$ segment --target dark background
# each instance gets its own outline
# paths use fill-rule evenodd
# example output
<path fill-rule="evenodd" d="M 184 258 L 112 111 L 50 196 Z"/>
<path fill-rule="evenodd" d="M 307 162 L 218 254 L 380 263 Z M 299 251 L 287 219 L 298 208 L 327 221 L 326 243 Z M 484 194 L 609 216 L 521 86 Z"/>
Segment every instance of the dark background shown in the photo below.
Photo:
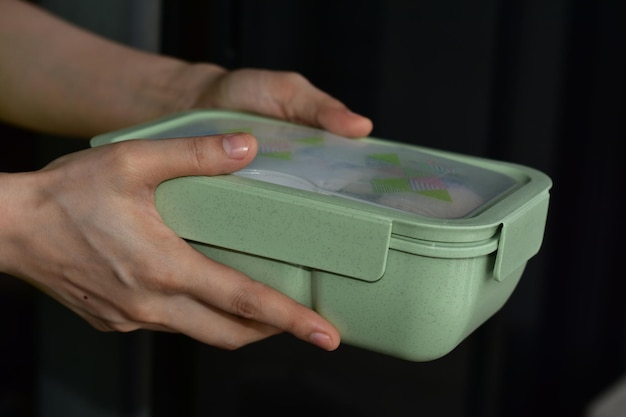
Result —
<path fill-rule="evenodd" d="M 331 355 L 282 335 L 232 352 L 222 352 L 176 335 L 137 332 L 125 335 L 99 334 L 57 305 L 15 280 L 1 280 L 0 312 L 6 325 L 0 340 L 0 416 L 73 415 L 71 410 L 96 410 L 90 415 L 241 416 L 265 412 L 294 415 L 361 416 L 393 415 L 498 416 L 583 416 L 591 403 L 625 374 L 626 348 L 625 273 L 617 266 L 622 255 L 618 239 L 623 231 L 622 206 L 617 201 L 624 188 L 624 158 L 620 146 L 625 139 L 626 103 L 626 3 L 618 1 L 562 0 L 492 0 L 346 1 L 162 0 L 160 51 L 190 60 L 216 62 L 229 68 L 254 67 L 299 71 L 315 84 L 374 120 L 374 136 L 528 165 L 546 172 L 554 182 L 544 244 L 539 254 L 531 260 L 519 285 L 505 307 L 446 357 L 427 363 L 405 362 L 345 345 Z M 72 142 L 51 150 L 40 137 L 3 126 L 2 136 L 21 139 L 15 145 L 3 139 L 0 171 L 35 169 L 66 149 L 84 146 Z"/>

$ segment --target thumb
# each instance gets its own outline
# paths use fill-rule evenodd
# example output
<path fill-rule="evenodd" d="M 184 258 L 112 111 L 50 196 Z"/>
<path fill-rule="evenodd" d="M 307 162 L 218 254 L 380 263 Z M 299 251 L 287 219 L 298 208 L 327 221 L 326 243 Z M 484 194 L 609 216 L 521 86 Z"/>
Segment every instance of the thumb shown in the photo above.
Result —
<path fill-rule="evenodd" d="M 156 185 L 168 179 L 186 176 L 211 176 L 231 173 L 240 170 L 250 163 L 256 155 L 258 147 L 256 139 L 252 135 L 245 133 L 230 133 L 217 135 L 155 140 L 136 141 L 135 145 L 143 147 L 134 154 L 141 155 L 135 162 L 135 166 Z"/>

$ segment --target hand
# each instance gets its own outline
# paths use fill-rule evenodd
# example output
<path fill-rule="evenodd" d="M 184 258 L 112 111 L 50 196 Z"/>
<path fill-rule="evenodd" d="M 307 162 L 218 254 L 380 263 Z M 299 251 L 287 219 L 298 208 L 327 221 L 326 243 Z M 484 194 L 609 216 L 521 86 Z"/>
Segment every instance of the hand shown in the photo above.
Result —
<path fill-rule="evenodd" d="M 315 87 L 299 73 L 256 69 L 240 69 L 226 72 L 220 71 L 213 65 L 200 65 L 193 67 L 196 71 L 206 69 L 209 81 L 202 84 L 199 95 L 190 106 L 195 108 L 210 107 L 239 110 L 250 112 L 325 129 L 339 135 L 349 137 L 365 137 L 372 131 L 372 122 L 367 118 L 352 112 L 341 102 Z"/>
<path fill-rule="evenodd" d="M 230 71 L 210 63 L 191 63 L 171 57 L 146 52 L 113 42 L 70 24 L 27 2 L 0 2 L 0 58 L 3 88 L 0 98 L 0 118 L 7 122 L 31 129 L 56 135 L 86 138 L 171 114 L 177 111 L 203 107 L 240 110 L 320 127 L 342 136 L 353 137 L 367 136 L 372 130 L 371 120 L 349 111 L 344 104 L 315 87 L 298 73 L 255 69 L 241 69 Z"/>
<path fill-rule="evenodd" d="M 117 143 L 64 156 L 38 172 L 0 175 L 0 242 L 0 269 L 24 279 L 64 304 L 98 329 L 104 331 L 128 331 L 146 329 L 183 333 L 204 343 L 227 349 L 234 349 L 285 330 L 328 351 L 339 345 L 339 334 L 332 325 L 316 313 L 269 287 L 253 280 L 238 271 L 212 261 L 192 248 L 162 222 L 153 202 L 155 188 L 166 179 L 190 175 L 219 175 L 241 169 L 253 159 L 257 150 L 257 143 L 249 134 L 238 134 L 152 141 L 138 140 Z"/>

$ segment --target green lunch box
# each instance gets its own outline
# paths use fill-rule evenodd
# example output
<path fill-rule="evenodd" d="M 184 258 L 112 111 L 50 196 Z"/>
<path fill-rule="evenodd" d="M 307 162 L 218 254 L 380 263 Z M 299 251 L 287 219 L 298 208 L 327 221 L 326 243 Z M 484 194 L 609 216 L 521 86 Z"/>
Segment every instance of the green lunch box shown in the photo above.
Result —
<path fill-rule="evenodd" d="M 191 245 L 210 258 L 233 267 L 314 309 L 338 328 L 344 343 L 411 361 L 427 361 L 443 357 L 503 306 L 516 286 L 529 259 L 541 249 L 552 182 L 548 176 L 530 167 L 371 138 L 347 139 L 313 128 L 238 112 L 207 110 L 194 110 L 92 138 L 92 147 L 138 138 L 151 139 L 194 136 L 245 131 L 255 135 L 259 142 L 259 154 L 248 167 L 231 175 L 175 178 L 162 183 L 156 190 L 156 206 L 166 224 Z"/>

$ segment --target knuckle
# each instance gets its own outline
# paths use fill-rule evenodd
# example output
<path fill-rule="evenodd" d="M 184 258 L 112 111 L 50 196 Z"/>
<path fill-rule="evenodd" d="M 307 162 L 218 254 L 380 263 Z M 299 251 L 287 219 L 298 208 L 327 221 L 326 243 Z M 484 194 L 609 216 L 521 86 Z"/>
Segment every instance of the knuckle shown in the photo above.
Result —
<path fill-rule="evenodd" d="M 192 137 L 186 139 L 187 149 L 189 157 L 189 160 L 193 167 L 194 168 L 199 171 L 207 168 L 209 156 L 207 150 L 203 137 Z"/>
<path fill-rule="evenodd" d="M 293 334 L 299 333 L 297 329 L 301 327 L 302 323 L 298 318 L 300 317 L 295 314 L 289 314 L 285 319 L 283 325 L 283 330 Z"/>
<path fill-rule="evenodd" d="M 108 152 L 102 159 L 103 164 L 105 165 L 106 171 L 114 174 L 105 176 L 106 180 L 113 189 L 125 194 L 130 186 L 131 188 L 137 178 L 141 178 L 143 170 L 142 165 L 143 164 L 141 153 L 136 151 L 137 147 L 136 141 L 123 141 L 107 147 Z"/>
<path fill-rule="evenodd" d="M 174 294 L 184 292 L 186 289 L 180 277 L 180 274 L 172 270 L 166 265 L 161 262 L 159 262 L 154 265 L 149 266 L 147 271 L 142 276 L 144 277 L 141 279 L 142 285 L 145 289 L 151 292 L 166 294 Z M 160 241 L 166 241 L 167 237 L 163 237 Z"/>
<path fill-rule="evenodd" d="M 151 303 L 145 302 L 138 302 L 136 303 L 130 304 L 123 307 L 122 313 L 126 321 L 122 326 L 126 326 L 129 324 L 139 323 L 148 324 L 160 324 L 160 316 L 157 309 Z M 131 330 L 136 330 L 136 328 Z"/>
<path fill-rule="evenodd" d="M 248 285 L 238 290 L 234 295 L 232 299 L 232 309 L 233 313 L 241 317 L 254 320 L 254 319 L 258 318 L 262 309 L 262 294 L 265 287 L 263 284 L 257 282 L 253 282 Z"/>
<path fill-rule="evenodd" d="M 304 83 L 308 82 L 306 78 L 301 74 L 299 72 L 291 71 L 286 71 L 282 73 L 284 80 L 284 81 L 290 85 L 295 86 L 300 86 Z"/>
<path fill-rule="evenodd" d="M 110 147 L 109 162 L 113 167 L 116 170 L 124 172 L 131 171 L 140 163 L 141 153 L 135 151 L 136 147 L 136 141 L 125 141 L 117 143 L 113 146 Z"/>
<path fill-rule="evenodd" d="M 282 72 L 281 87 L 285 93 L 287 97 L 293 97 L 297 95 L 304 85 L 308 84 L 307 79 L 299 73 L 295 72 Z"/>

